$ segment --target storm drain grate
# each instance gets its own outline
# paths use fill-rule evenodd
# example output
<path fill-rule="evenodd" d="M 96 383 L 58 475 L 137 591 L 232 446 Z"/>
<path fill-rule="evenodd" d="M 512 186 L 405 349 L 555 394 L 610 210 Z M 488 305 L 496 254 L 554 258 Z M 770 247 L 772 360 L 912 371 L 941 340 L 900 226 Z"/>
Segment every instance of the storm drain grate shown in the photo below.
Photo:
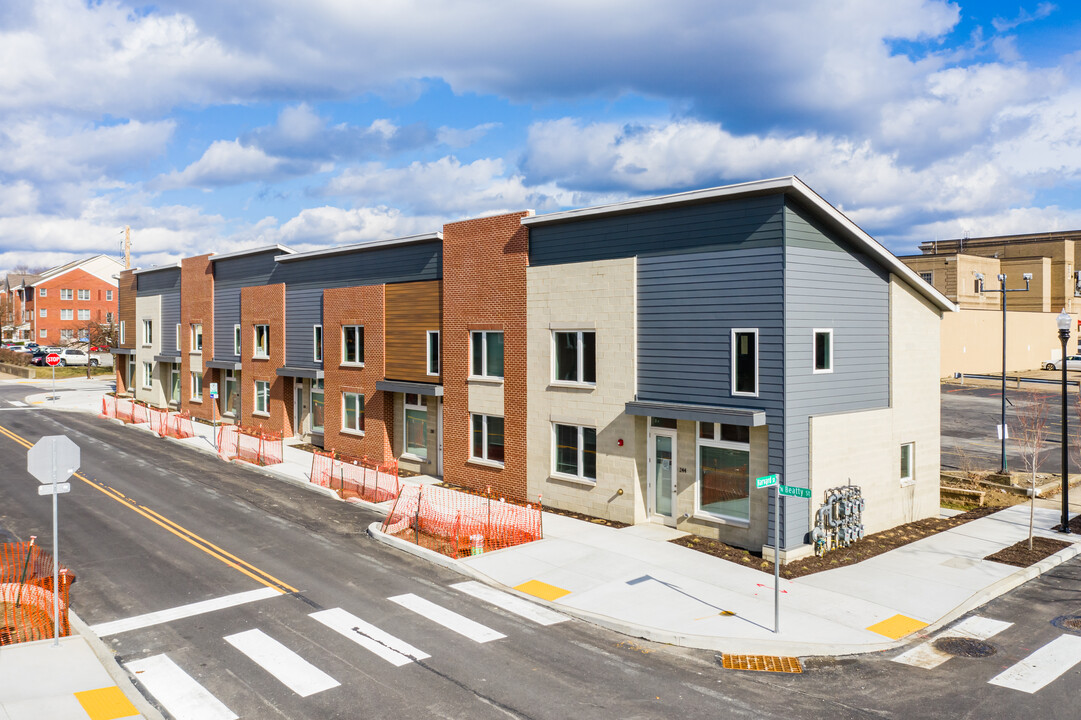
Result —
<path fill-rule="evenodd" d="M 722 665 L 725 669 L 787 673 L 802 673 L 802 667 L 798 658 L 792 657 L 767 656 L 759 655 L 742 655 L 722 654 Z"/>
<path fill-rule="evenodd" d="M 1072 615 L 1060 616 L 1051 621 L 1052 625 L 1062 630 L 1075 634 L 1081 635 L 1081 616 Z"/>
<path fill-rule="evenodd" d="M 987 642 L 967 637 L 942 637 L 933 642 L 934 648 L 942 652 L 959 657 L 979 658 L 991 656 L 997 652 L 996 648 Z"/>

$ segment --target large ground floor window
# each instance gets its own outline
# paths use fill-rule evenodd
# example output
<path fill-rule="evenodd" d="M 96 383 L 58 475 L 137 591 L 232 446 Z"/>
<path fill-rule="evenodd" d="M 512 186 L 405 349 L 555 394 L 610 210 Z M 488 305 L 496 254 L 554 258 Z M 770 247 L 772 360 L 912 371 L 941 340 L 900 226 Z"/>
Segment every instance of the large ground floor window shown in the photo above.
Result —
<path fill-rule="evenodd" d="M 697 446 L 698 464 L 698 478 L 697 505 L 700 512 L 721 517 L 749 521 L 750 507 L 750 451 L 749 428 L 740 426 L 712 423 L 699 423 Z"/>

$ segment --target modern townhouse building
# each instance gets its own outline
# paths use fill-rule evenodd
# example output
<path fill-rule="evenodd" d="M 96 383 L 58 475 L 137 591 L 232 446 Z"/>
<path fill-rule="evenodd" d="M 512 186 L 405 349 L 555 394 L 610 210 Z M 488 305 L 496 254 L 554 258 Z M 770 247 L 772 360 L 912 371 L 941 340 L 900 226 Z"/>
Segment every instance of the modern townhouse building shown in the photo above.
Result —
<path fill-rule="evenodd" d="M 141 373 L 134 395 L 158 405 L 170 402 L 208 419 L 207 382 L 219 384 L 216 418 L 275 430 L 321 447 L 368 457 L 468 487 L 624 522 L 664 524 L 755 550 L 769 544 L 773 523 L 780 522 L 781 548 L 789 559 L 808 552 L 813 518 L 827 488 L 860 485 L 867 532 L 938 513 L 939 321 L 955 305 L 794 177 L 540 216 L 524 212 L 447 223 L 442 232 L 300 253 L 279 246 L 185 259 L 179 265 L 121 275 L 123 295 L 136 291 L 132 318 L 150 334 L 120 344 L 136 363 L 118 363 L 118 387 L 129 388 L 131 373 Z M 812 494 L 775 508 L 770 491 L 755 489 L 755 478 L 771 473 Z"/>

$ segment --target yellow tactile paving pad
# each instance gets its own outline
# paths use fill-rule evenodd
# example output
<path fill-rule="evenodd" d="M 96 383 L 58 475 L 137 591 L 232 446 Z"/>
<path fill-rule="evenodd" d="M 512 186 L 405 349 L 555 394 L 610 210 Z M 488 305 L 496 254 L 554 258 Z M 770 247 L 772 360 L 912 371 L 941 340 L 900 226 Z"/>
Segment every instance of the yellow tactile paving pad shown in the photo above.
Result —
<path fill-rule="evenodd" d="M 722 665 L 725 669 L 789 673 L 802 673 L 802 667 L 798 659 L 794 657 L 767 656 L 757 655 L 742 655 L 722 654 Z"/>
<path fill-rule="evenodd" d="M 119 718 L 126 718 L 138 715 L 140 713 L 117 686 L 111 686 L 102 688 L 74 693 L 91 720 L 115 720 Z"/>
<path fill-rule="evenodd" d="M 903 637 L 921 629 L 927 627 L 927 623 L 902 615 L 898 614 L 871 626 L 865 629 L 895 640 Z"/>
<path fill-rule="evenodd" d="M 530 580 L 515 587 L 514 589 L 548 601 L 554 601 L 571 593 L 571 591 L 548 584 L 538 580 Z"/>

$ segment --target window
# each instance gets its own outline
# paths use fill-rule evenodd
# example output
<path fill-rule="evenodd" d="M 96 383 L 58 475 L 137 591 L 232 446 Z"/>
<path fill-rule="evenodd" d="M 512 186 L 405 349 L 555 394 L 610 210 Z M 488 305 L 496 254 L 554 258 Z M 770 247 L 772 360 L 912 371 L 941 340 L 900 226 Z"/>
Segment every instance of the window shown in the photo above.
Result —
<path fill-rule="evenodd" d="M 900 481 L 903 486 L 914 482 L 914 443 L 906 443 L 901 445 L 900 450 Z"/>
<path fill-rule="evenodd" d="M 177 323 L 175 327 L 175 347 L 177 352 L 179 352 L 181 347 L 181 324 Z"/>
<path fill-rule="evenodd" d="M 974 280 L 973 291 L 974 294 L 981 294 L 982 284 L 979 278 Z"/>
<path fill-rule="evenodd" d="M 832 329 L 821 330 L 816 328 L 813 332 L 813 373 L 831 373 L 833 370 L 833 333 Z"/>
<path fill-rule="evenodd" d="M 60 289 L 60 300 L 73 300 L 73 291 L 70 289 Z"/>
<path fill-rule="evenodd" d="M 484 460 L 498 463 L 502 465 L 504 461 L 504 418 L 484 415 L 474 414 L 472 418 L 472 440 L 471 457 L 475 459 Z"/>
<path fill-rule="evenodd" d="M 504 374 L 503 352 L 504 348 L 504 335 L 502 331 L 472 331 L 471 336 L 471 375 L 477 377 L 487 377 L 502 378 Z"/>
<path fill-rule="evenodd" d="M 60 332 L 60 338 L 63 340 L 72 340 L 74 337 L 74 330 L 70 329 L 62 329 Z"/>
<path fill-rule="evenodd" d="M 113 322 L 113 313 L 111 312 L 107 312 L 106 314 L 106 318 L 105 322 L 108 324 L 112 324 Z"/>
<path fill-rule="evenodd" d="M 404 421 L 405 453 L 426 461 L 428 456 L 427 449 L 427 409 L 421 395 L 408 393 L 404 397 Z"/>
<path fill-rule="evenodd" d="M 153 327 L 152 320 L 143 319 L 143 346 L 151 345 L 153 340 Z"/>
<path fill-rule="evenodd" d="M 312 432 L 321 434 L 324 430 L 324 381 L 320 379 L 312 381 L 311 394 L 311 418 Z"/>
<path fill-rule="evenodd" d="M 234 355 L 239 356 L 241 355 L 241 326 L 238 324 L 234 326 Z"/>
<path fill-rule="evenodd" d="M 47 289 L 45 288 L 40 288 L 39 291 L 39 296 L 42 297 L 47 297 Z"/>
<path fill-rule="evenodd" d="M 203 348 L 203 328 L 201 323 L 193 323 L 191 326 L 191 351 L 201 353 Z"/>
<path fill-rule="evenodd" d="M 143 371 L 142 386 L 147 389 L 152 388 L 153 372 L 153 367 L 151 363 L 147 363 L 143 362 Z"/>
<path fill-rule="evenodd" d="M 86 321 L 90 320 L 90 309 L 78 309 L 78 319 L 82 321 Z"/>
<path fill-rule="evenodd" d="M 106 301 L 112 301 L 113 299 L 113 291 L 111 290 L 107 290 L 106 293 Z"/>
<path fill-rule="evenodd" d="M 749 427 L 714 423 L 700 423 L 697 444 L 698 466 L 698 489 L 696 495 L 697 509 L 706 514 L 745 521 L 749 519 L 750 501 L 750 448 Z"/>
<path fill-rule="evenodd" d="M 313 328 L 313 359 L 317 362 L 322 362 L 323 358 L 323 348 L 322 325 L 315 325 Z"/>
<path fill-rule="evenodd" d="M 364 361 L 364 343 L 363 326 L 342 326 L 342 364 L 362 365 Z"/>
<path fill-rule="evenodd" d="M 592 428 L 572 425 L 554 424 L 554 451 L 553 468 L 555 474 L 573 477 L 592 481 L 596 481 L 596 429 Z"/>
<path fill-rule="evenodd" d="M 39 311 L 39 316 L 43 318 L 47 317 L 47 309 L 43 308 L 42 307 Z"/>
<path fill-rule="evenodd" d="M 129 355 L 127 363 L 126 389 L 129 391 L 134 388 L 136 381 L 136 361 L 134 357 L 130 356 Z"/>
<path fill-rule="evenodd" d="M 71 309 L 60 309 L 60 320 L 74 320 L 74 311 Z"/>
<path fill-rule="evenodd" d="M 919 272 L 919 277 L 924 281 L 929 284 L 933 284 L 933 271 L 926 271 L 924 272 Z"/>
<path fill-rule="evenodd" d="M 170 364 L 169 378 L 170 380 L 170 402 L 173 404 L 179 404 L 181 396 L 180 369 L 179 364 Z"/>
<path fill-rule="evenodd" d="M 227 415 L 236 416 L 238 406 L 239 384 L 234 370 L 226 370 L 225 373 L 223 392 L 223 405 L 222 414 Z"/>
<path fill-rule="evenodd" d="M 77 299 L 81 301 L 88 301 L 91 299 L 90 290 L 88 289 L 79 289 L 78 292 Z"/>
<path fill-rule="evenodd" d="M 126 331 L 126 325 L 125 321 L 120 321 L 119 326 L 119 343 L 122 347 L 125 343 Z"/>
<path fill-rule="evenodd" d="M 426 361 L 427 375 L 432 376 L 438 376 L 440 373 L 440 331 L 427 331 L 427 357 Z"/>
<path fill-rule="evenodd" d="M 191 371 L 191 378 L 192 385 L 191 394 L 191 400 L 201 401 L 203 396 L 202 386 L 203 380 L 203 373 Z"/>
<path fill-rule="evenodd" d="M 45 329 L 40 329 L 39 333 L 39 337 L 42 338 L 46 338 L 47 336 L 47 330 Z"/>
<path fill-rule="evenodd" d="M 364 395 L 352 392 L 342 392 L 343 401 L 342 428 L 345 431 L 349 431 L 360 433 L 364 432 Z"/>
<path fill-rule="evenodd" d="M 758 362 L 757 341 L 758 333 L 757 329 L 732 329 L 732 394 L 754 396 L 758 395 Z"/>
<path fill-rule="evenodd" d="M 254 358 L 269 358 L 269 346 L 270 342 L 269 335 L 269 325 L 254 325 Z"/>
<path fill-rule="evenodd" d="M 269 395 L 270 383 L 267 381 L 257 381 L 254 382 L 255 395 L 254 402 L 254 411 L 257 413 L 268 414 L 269 402 Z"/>
<path fill-rule="evenodd" d="M 554 381 L 590 384 L 596 384 L 595 332 L 572 331 L 574 332 L 557 331 L 553 333 L 554 349 Z"/>

